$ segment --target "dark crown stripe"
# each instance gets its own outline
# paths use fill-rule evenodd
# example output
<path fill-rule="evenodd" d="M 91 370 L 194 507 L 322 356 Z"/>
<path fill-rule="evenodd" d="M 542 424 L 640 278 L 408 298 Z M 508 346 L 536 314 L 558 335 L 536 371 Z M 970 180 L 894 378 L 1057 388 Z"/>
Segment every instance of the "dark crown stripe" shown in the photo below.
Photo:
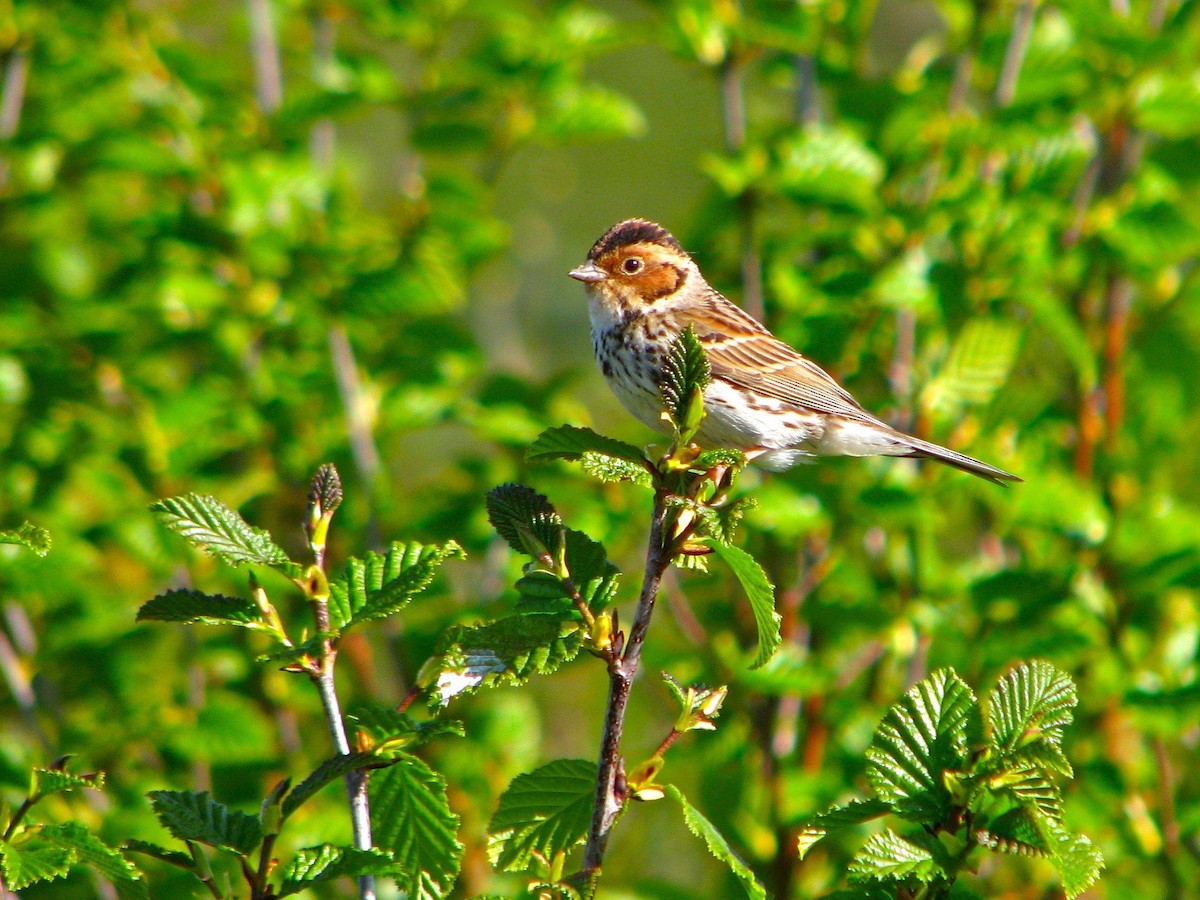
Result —
<path fill-rule="evenodd" d="M 630 219 L 613 226 L 598 239 L 589 252 L 588 259 L 594 261 L 604 254 L 618 248 L 638 243 L 654 243 L 681 253 L 685 252 L 677 240 L 664 228 L 652 222 L 641 219 Z"/>

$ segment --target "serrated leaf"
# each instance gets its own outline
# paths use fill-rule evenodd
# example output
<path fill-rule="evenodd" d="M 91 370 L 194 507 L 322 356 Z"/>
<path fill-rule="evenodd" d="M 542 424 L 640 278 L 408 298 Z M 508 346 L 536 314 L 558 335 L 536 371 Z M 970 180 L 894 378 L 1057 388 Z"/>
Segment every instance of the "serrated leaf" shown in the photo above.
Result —
<path fill-rule="evenodd" d="M 678 431 L 689 440 L 699 423 L 699 418 L 702 413 L 702 395 L 711 380 L 711 371 L 706 352 L 690 324 L 672 343 L 663 365 L 661 386 L 661 393 L 667 410 Z"/>
<path fill-rule="evenodd" d="M 589 453 L 634 464 L 640 468 L 646 466 L 647 460 L 641 450 L 633 445 L 597 433 L 586 427 L 564 425 L 544 430 L 526 451 L 526 460 L 531 462 L 558 459 L 578 462 Z"/>
<path fill-rule="evenodd" d="M 531 772 L 517 776 L 506 789 L 488 825 L 488 856 L 493 865 L 503 871 L 528 871 L 535 858 L 547 867 L 556 854 L 566 852 L 586 840 L 590 822 L 596 782 L 596 765 L 591 760 L 554 760 Z"/>
<path fill-rule="evenodd" d="M 1105 865 L 1103 856 L 1085 835 L 1074 835 L 1064 830 L 1054 833 L 1053 858 L 1063 883 L 1063 888 L 1068 898 L 1074 898 L 1095 883 Z"/>
<path fill-rule="evenodd" d="M 187 853 L 180 851 L 168 849 L 152 843 L 134 839 L 122 842 L 121 851 L 128 853 L 137 853 L 151 857 L 183 869 L 194 871 L 197 867 L 194 859 Z"/>
<path fill-rule="evenodd" d="M 287 794 L 282 803 L 282 815 L 285 820 L 323 788 L 333 781 L 341 778 L 347 773 L 361 769 L 388 766 L 388 761 L 382 760 L 372 752 L 354 752 L 347 754 L 339 754 L 325 760 L 301 782 Z"/>
<path fill-rule="evenodd" d="M 49 553 L 52 544 L 50 533 L 45 529 L 37 526 L 26 520 L 17 529 L 9 530 L 0 530 L 0 544 L 13 544 L 25 547 L 39 556 L 44 557 Z"/>
<path fill-rule="evenodd" d="M 568 528 L 565 532 L 565 563 L 574 585 L 584 601 L 593 612 L 598 612 L 607 606 L 615 593 L 621 570 L 608 559 L 603 545 L 581 532 Z"/>
<path fill-rule="evenodd" d="M 35 840 L 19 843 L 0 842 L 0 865 L 3 869 L 5 885 L 11 890 L 21 890 L 33 884 L 52 880 L 66 876 L 75 860 L 74 850 Z"/>
<path fill-rule="evenodd" d="M 581 462 L 581 467 L 584 473 L 606 483 L 632 483 L 645 488 L 653 488 L 653 477 L 642 465 L 591 451 L 584 453 Z"/>
<path fill-rule="evenodd" d="M 148 900 L 149 892 L 139 870 L 116 849 L 105 844 L 80 823 L 68 822 L 44 826 L 40 831 L 40 838 L 53 845 L 68 849 L 74 853 L 76 861 L 87 865 L 113 884 L 122 900 Z"/>
<path fill-rule="evenodd" d="M 176 838 L 230 850 L 246 857 L 259 845 L 261 832 L 257 817 L 234 811 L 213 799 L 207 792 L 153 791 L 148 793 L 154 812 L 163 826 Z"/>
<path fill-rule="evenodd" d="M 1041 660 L 1035 660 L 1015 667 L 1002 678 L 988 696 L 987 713 L 993 745 L 1006 754 L 1036 739 L 1057 746 L 1061 744 L 1063 728 L 1073 720 L 1072 709 L 1078 702 L 1075 687 L 1069 676 L 1049 663 Z"/>
<path fill-rule="evenodd" d="M 1052 844 L 1046 837 L 1038 818 L 1024 807 L 1014 807 L 975 831 L 975 838 L 982 845 L 1001 853 L 1042 857 L 1051 856 Z"/>
<path fill-rule="evenodd" d="M 1056 785 L 1050 781 L 1042 769 L 1035 766 L 1018 766 L 998 775 L 994 775 L 989 778 L 989 785 L 993 790 L 1007 795 L 1032 813 L 1060 826 L 1063 819 L 1063 811 L 1061 795 Z"/>
<path fill-rule="evenodd" d="M 1073 769 L 1059 745 L 1044 741 L 1038 741 L 1020 748 L 1007 758 L 1008 765 L 1028 765 L 1037 767 L 1045 772 L 1053 772 L 1071 779 L 1074 774 Z"/>
<path fill-rule="evenodd" d="M 912 878 L 924 882 L 945 878 L 947 874 L 932 849 L 907 840 L 889 829 L 870 836 L 851 861 L 848 871 L 851 880 L 866 881 L 879 881 Z"/>
<path fill-rule="evenodd" d="M 980 739 L 982 723 L 977 701 L 970 689 L 951 668 L 943 668 L 935 672 L 909 690 L 901 701 L 892 706 L 877 729 L 867 755 L 867 775 L 876 796 L 889 804 L 897 814 L 915 821 L 940 822 L 948 812 L 951 798 L 942 778 L 943 771 L 965 769 L 969 761 L 969 748 Z"/>
<path fill-rule="evenodd" d="M 873 150 L 850 132 L 832 127 L 809 128 L 781 147 L 777 174 L 779 189 L 799 199 L 838 204 L 865 209 L 876 202 L 877 188 L 886 173 L 884 163 Z"/>
<path fill-rule="evenodd" d="M 846 804 L 833 807 L 825 812 L 812 817 L 804 821 L 797 839 L 798 856 L 801 860 L 813 846 L 831 832 L 863 823 L 887 814 L 891 811 L 889 805 L 878 798 L 867 800 L 853 800 Z"/>
<path fill-rule="evenodd" d="M 705 471 L 720 465 L 741 467 L 746 464 L 746 456 L 742 451 L 729 448 L 717 448 L 703 451 L 697 457 L 690 466 L 691 470 Z"/>
<path fill-rule="evenodd" d="M 56 767 L 34 767 L 31 794 L 40 799 L 54 793 L 70 791 L 79 788 L 100 790 L 104 786 L 105 777 L 103 772 L 80 775 Z"/>
<path fill-rule="evenodd" d="M 277 569 L 290 577 L 298 575 L 301 567 L 289 560 L 285 552 L 274 543 L 267 531 L 252 527 L 235 511 L 214 497 L 189 494 L 157 501 L 150 508 L 162 523 L 180 535 L 192 545 L 236 567 L 243 564 L 266 565 Z"/>
<path fill-rule="evenodd" d="M 407 747 L 419 746 L 436 737 L 444 735 L 464 736 L 464 725 L 460 720 L 438 719 L 419 722 L 406 713 L 402 713 L 391 707 L 365 707 L 359 706 L 347 715 L 347 722 L 368 738 L 373 753 L 386 754 Z"/>
<path fill-rule="evenodd" d="M 282 882 L 277 896 L 282 897 L 298 893 L 322 882 L 342 877 L 356 877 L 367 874 L 405 877 L 404 869 L 392 853 L 375 848 L 366 850 L 350 847 L 340 847 L 327 844 L 319 846 L 301 849 L 282 871 Z"/>
<path fill-rule="evenodd" d="M 956 339 L 948 357 L 938 373 L 927 385 L 922 393 L 921 406 L 946 415 L 957 415 L 966 404 L 987 404 L 1007 379 L 1017 355 L 1021 332 L 1015 322 L 992 319 L 975 319 L 966 324 Z"/>
<path fill-rule="evenodd" d="M 528 555 L 534 555 L 521 533 L 524 532 L 540 542 L 551 554 L 555 553 L 562 539 L 563 525 L 562 519 L 545 496 L 524 485 L 509 483 L 494 488 L 487 493 L 486 500 L 489 521 L 498 533 L 515 551 Z"/>
<path fill-rule="evenodd" d="M 248 599 L 217 594 L 210 594 L 190 589 L 177 589 L 158 595 L 140 607 L 136 616 L 137 621 L 153 621 L 193 623 L 212 625 L 232 625 L 262 630 L 271 630 L 257 604 Z"/>
<path fill-rule="evenodd" d="M 518 684 L 535 674 L 550 674 L 578 654 L 585 636 L 579 623 L 555 613 L 526 613 L 479 626 L 451 628 L 440 643 L 443 661 L 437 681 L 437 698 L 443 705 L 451 698 L 465 692 L 471 692 L 479 687 L 500 684 Z"/>
<path fill-rule="evenodd" d="M 780 630 L 782 619 L 775 609 L 774 587 L 757 561 L 749 554 L 735 546 L 722 544 L 711 540 L 706 543 L 730 568 L 741 584 L 750 602 L 758 630 L 758 651 L 750 669 L 760 668 L 772 657 L 782 640 Z"/>
<path fill-rule="evenodd" d="M 748 896 L 756 900 L 765 900 L 767 895 L 765 889 L 761 886 L 748 866 L 735 854 L 726 841 L 709 820 L 693 807 L 679 789 L 672 785 L 667 785 L 666 792 L 678 802 L 683 812 L 685 823 L 690 831 L 704 841 L 710 853 L 717 859 L 726 865 L 729 869 L 740 881 Z"/>
<path fill-rule="evenodd" d="M 461 862 L 462 846 L 456 839 L 458 817 L 451 812 L 447 801 L 445 780 L 418 758 L 400 753 L 395 765 L 371 778 L 370 789 L 373 839 L 377 846 L 392 853 L 403 874 L 397 877 L 397 886 L 415 900 L 435 900 L 449 893 L 457 876 Z"/>
<path fill-rule="evenodd" d="M 466 554 L 456 542 L 450 541 L 443 545 L 393 542 L 386 554 L 368 552 L 364 559 L 350 558 L 341 576 L 330 582 L 329 612 L 332 626 L 341 632 L 364 622 L 388 617 L 403 608 L 413 597 L 426 589 L 444 562 L 449 559 L 462 559 Z"/>

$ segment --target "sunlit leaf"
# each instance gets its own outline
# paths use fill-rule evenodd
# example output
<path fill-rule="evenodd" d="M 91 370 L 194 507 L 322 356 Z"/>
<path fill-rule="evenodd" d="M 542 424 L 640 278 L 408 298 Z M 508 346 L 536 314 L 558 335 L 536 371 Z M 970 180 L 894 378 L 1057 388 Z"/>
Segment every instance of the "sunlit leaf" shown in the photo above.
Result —
<path fill-rule="evenodd" d="M 565 852 L 583 842 L 587 835 L 591 817 L 596 781 L 596 765 L 592 761 L 563 759 L 550 762 L 531 772 L 517 776 L 501 796 L 499 804 L 488 825 L 488 855 L 492 865 L 503 871 L 528 871 L 536 858 L 544 867 L 558 853 Z"/>
<path fill-rule="evenodd" d="M 692 833 L 703 840 L 709 851 L 716 859 L 725 864 L 741 883 L 747 896 L 755 900 L 765 900 L 767 894 L 750 869 L 733 851 L 726 840 L 709 820 L 693 807 L 679 789 L 672 785 L 668 785 L 665 790 L 681 807 L 687 827 Z"/>
<path fill-rule="evenodd" d="M 150 508 L 164 525 L 179 534 L 192 545 L 235 566 L 246 564 L 271 566 L 291 576 L 299 573 L 299 567 L 290 561 L 286 553 L 274 543 L 266 531 L 252 527 L 236 512 L 215 497 L 190 494 L 156 501 Z"/>
<path fill-rule="evenodd" d="M 891 707 L 877 729 L 867 753 L 867 775 L 877 798 L 889 804 L 896 813 L 916 821 L 942 821 L 949 809 L 951 798 L 943 779 L 943 772 L 966 769 L 969 761 L 970 748 L 981 740 L 982 722 L 979 708 L 971 689 L 950 669 L 940 669 L 911 688 L 900 701 Z"/>
<path fill-rule="evenodd" d="M 759 564 L 746 552 L 735 546 L 712 541 L 707 545 L 730 567 L 745 591 L 753 612 L 758 630 L 758 651 L 750 668 L 757 668 L 765 664 L 772 656 L 782 640 L 780 630 L 782 619 L 775 609 L 774 588 Z"/>
<path fill-rule="evenodd" d="M 370 792 L 373 838 L 377 847 L 390 852 L 399 866 L 397 886 L 415 900 L 437 900 L 450 892 L 459 871 L 462 849 L 456 837 L 458 817 L 450 811 L 446 795 L 446 780 L 417 757 L 400 754 L 395 765 L 371 777 Z"/>

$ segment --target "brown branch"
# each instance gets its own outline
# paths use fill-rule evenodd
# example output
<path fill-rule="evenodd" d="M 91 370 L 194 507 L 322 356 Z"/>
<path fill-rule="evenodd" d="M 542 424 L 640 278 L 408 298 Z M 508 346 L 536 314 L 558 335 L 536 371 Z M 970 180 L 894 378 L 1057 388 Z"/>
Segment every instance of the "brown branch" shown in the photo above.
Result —
<path fill-rule="evenodd" d="M 609 662 L 610 687 L 601 740 L 594 805 L 581 874 L 585 893 L 590 895 L 599 876 L 611 829 L 625 804 L 624 766 L 620 751 L 624 722 L 631 686 L 640 664 L 640 656 L 662 579 L 674 556 L 674 540 L 667 535 L 666 524 L 668 518 L 667 493 L 660 488 L 655 495 L 643 581 L 629 636 L 622 653 Z"/>

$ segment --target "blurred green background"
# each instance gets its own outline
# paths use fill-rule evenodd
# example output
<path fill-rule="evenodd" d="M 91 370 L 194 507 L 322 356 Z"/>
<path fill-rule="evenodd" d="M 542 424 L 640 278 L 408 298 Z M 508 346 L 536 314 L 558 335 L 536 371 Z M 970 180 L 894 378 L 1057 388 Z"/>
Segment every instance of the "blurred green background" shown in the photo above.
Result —
<path fill-rule="evenodd" d="M 547 425 L 582 423 L 641 444 L 654 439 L 611 399 L 591 361 L 583 291 L 564 276 L 606 227 L 625 216 L 651 217 L 674 231 L 715 284 L 832 372 L 889 421 L 1020 474 L 1027 482 L 1005 491 L 955 472 L 905 461 L 833 460 L 777 477 L 747 473 L 742 486 L 761 500 L 742 537 L 777 583 L 787 642 L 773 666 L 750 673 L 754 624 L 735 584 L 717 574 L 674 577 L 652 629 L 625 739 L 631 759 L 653 752 L 674 716 L 656 671 L 733 686 L 719 731 L 681 740 L 660 779 L 683 787 L 777 896 L 814 897 L 838 887 L 853 843 L 828 842 L 798 864 L 794 836 L 801 818 L 863 791 L 862 753 L 881 714 L 915 679 L 951 663 L 982 695 L 1015 659 L 1045 657 L 1077 679 L 1082 703 L 1068 737 L 1068 823 L 1101 846 L 1109 868 L 1090 896 L 1189 896 L 1200 877 L 1199 466 L 1200 28 L 1194 0 L 671 2 L 600 5 L 474 0 L 228 0 L 206 4 L 121 0 L 0 0 L 0 528 L 31 519 L 55 537 L 46 560 L 0 546 L 1 667 L 0 784 L 19 803 L 28 768 L 68 751 L 109 774 L 109 791 L 46 812 L 86 820 L 109 839 L 165 840 L 142 793 L 160 787 L 211 788 L 221 800 L 252 810 L 280 774 L 301 775 L 331 752 L 308 684 L 253 662 L 254 635 L 133 622 L 138 605 L 173 585 L 244 593 L 244 578 L 188 551 L 146 512 L 154 498 L 191 491 L 218 495 L 301 559 L 306 481 L 322 461 L 339 465 L 349 496 L 335 522 L 332 562 L 389 539 L 460 540 L 471 554 L 401 618 L 344 651 L 340 685 L 346 697 L 398 702 L 443 629 L 508 609 L 518 564 L 485 522 L 483 491 L 508 479 L 532 484 L 636 574 L 649 506 L 646 495 L 523 461 L 523 448 Z M 514 889 L 487 866 L 483 828 L 508 780 L 550 758 L 595 756 L 606 678 L 590 657 L 524 689 L 497 689 L 454 705 L 468 736 L 431 747 L 428 760 L 447 776 L 467 852 L 457 896 Z M 664 804 L 640 804 L 618 825 L 603 888 L 612 897 L 734 897 L 738 889 Z M 1009 856 L 989 862 L 970 885 L 987 897 L 1056 897 L 1050 865 Z M 333 790 L 325 814 L 298 820 L 287 840 L 298 847 L 349 833 Z M 104 888 L 81 874 L 28 897 L 91 897 Z M 154 896 L 188 896 L 189 887 L 150 862 Z M 304 613 L 283 582 L 267 584 L 280 606 Z"/>

